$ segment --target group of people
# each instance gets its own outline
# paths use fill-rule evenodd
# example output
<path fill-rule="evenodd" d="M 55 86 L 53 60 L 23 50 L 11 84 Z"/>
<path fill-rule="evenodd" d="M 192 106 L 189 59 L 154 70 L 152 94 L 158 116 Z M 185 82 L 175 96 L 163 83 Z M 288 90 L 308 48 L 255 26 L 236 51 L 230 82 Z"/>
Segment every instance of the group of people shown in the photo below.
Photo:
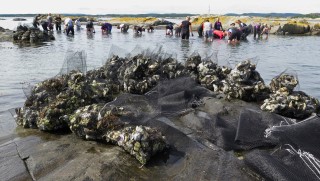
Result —
<path fill-rule="evenodd" d="M 271 27 L 266 24 L 256 23 L 255 22 L 254 26 L 250 25 L 249 26 L 240 20 L 238 20 L 234 23 L 231 23 L 227 31 L 225 31 L 218 17 L 217 20 L 213 25 L 207 18 L 198 28 L 199 37 L 204 37 L 204 41 L 213 41 L 214 38 L 222 39 L 228 35 L 228 43 L 234 44 L 240 42 L 240 40 L 245 40 L 248 35 L 253 31 L 255 39 L 258 34 L 258 38 L 263 37 L 261 36 L 266 35 L 267 40 Z M 53 31 L 54 23 L 57 31 L 61 31 L 62 20 L 60 15 L 55 16 L 54 22 L 50 12 L 46 18 L 42 18 L 40 14 L 34 17 L 33 25 L 36 29 L 40 24 L 45 32 Z M 189 39 L 190 35 L 193 36 L 192 29 L 192 25 L 190 21 L 189 15 L 185 20 L 181 22 L 178 26 L 174 28 L 172 24 L 166 25 L 166 35 L 173 36 L 173 31 L 175 28 L 175 35 L 184 39 Z M 69 35 L 70 33 L 74 36 L 74 26 L 76 26 L 77 30 L 81 30 L 81 23 L 80 19 L 75 20 L 75 22 L 70 18 L 65 18 L 64 23 L 64 28 L 63 32 Z M 106 34 L 110 34 L 112 29 L 112 24 L 106 22 L 101 24 L 102 33 Z M 93 21 L 91 18 L 87 18 L 86 29 L 87 33 L 95 33 Z M 135 34 L 140 35 L 146 30 L 143 26 L 134 26 L 133 30 Z M 129 30 L 129 24 L 121 24 L 116 27 L 122 32 L 125 33 Z M 146 28 L 148 32 L 154 32 L 154 27 L 150 25 Z M 234 26 L 237 23 L 239 27 Z"/>
<path fill-rule="evenodd" d="M 214 24 L 214 26 L 208 19 L 201 23 L 200 25 L 197 30 L 198 30 L 199 37 L 205 37 L 205 41 L 211 41 L 214 39 L 212 38 L 217 38 L 221 39 L 224 38 L 224 30 L 221 23 L 219 17 Z"/>
<path fill-rule="evenodd" d="M 36 28 L 41 25 L 43 29 L 45 32 L 52 31 L 53 31 L 54 23 L 56 27 L 56 30 L 61 30 L 61 22 L 62 20 L 60 15 L 56 16 L 53 23 L 53 18 L 51 14 L 52 13 L 49 13 L 46 18 L 42 19 L 41 16 L 41 14 L 36 15 L 34 18 L 32 23 L 35 28 Z"/>
<path fill-rule="evenodd" d="M 266 35 L 266 40 L 268 37 L 269 32 L 271 28 L 271 27 L 266 24 L 256 23 L 252 28 L 252 25 L 248 25 L 241 21 L 242 20 L 238 20 L 234 23 L 231 23 L 230 26 L 227 31 L 224 30 L 219 18 L 218 18 L 214 25 L 207 19 L 198 27 L 198 31 L 199 37 L 203 37 L 204 35 L 204 40 L 207 41 L 212 41 L 214 37 L 215 38 L 222 39 L 227 36 L 228 36 L 228 43 L 230 43 L 234 44 L 240 42 L 240 40 L 245 40 L 248 35 L 253 31 L 254 33 L 254 37 L 255 39 L 258 34 L 258 38 L 262 38 L 263 35 Z M 185 22 L 190 22 L 189 27 L 191 27 L 190 18 L 188 17 L 187 16 L 186 20 L 182 22 L 180 26 L 185 27 L 189 24 Z M 187 31 L 187 27 L 182 30 Z M 236 22 L 238 25 L 238 27 L 236 27 Z M 183 36 L 182 39 L 184 39 Z M 185 38 L 188 39 L 188 37 Z"/>

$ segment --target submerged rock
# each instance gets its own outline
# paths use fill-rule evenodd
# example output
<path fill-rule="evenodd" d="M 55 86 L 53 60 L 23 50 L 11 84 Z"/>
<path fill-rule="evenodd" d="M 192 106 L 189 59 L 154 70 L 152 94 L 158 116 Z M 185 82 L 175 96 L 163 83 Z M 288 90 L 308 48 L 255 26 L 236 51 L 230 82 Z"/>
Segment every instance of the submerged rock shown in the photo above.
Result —
<path fill-rule="evenodd" d="M 22 18 L 14 18 L 13 21 L 26 21 L 28 19 Z"/>

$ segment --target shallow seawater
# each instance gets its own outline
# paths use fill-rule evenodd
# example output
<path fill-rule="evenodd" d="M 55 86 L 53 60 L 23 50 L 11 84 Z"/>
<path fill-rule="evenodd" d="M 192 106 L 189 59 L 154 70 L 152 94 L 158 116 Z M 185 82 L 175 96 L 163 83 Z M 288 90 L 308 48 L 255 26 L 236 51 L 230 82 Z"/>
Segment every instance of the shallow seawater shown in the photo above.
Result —
<path fill-rule="evenodd" d="M 278 75 L 286 69 L 297 74 L 299 78 L 300 84 L 299 89 L 317 98 L 320 98 L 320 65 L 319 61 L 320 53 L 320 37 L 308 36 L 276 36 L 270 35 L 268 40 L 254 40 L 252 35 L 249 35 L 248 40 L 236 46 L 227 45 L 226 40 L 215 40 L 209 43 L 198 37 L 196 32 L 194 32 L 195 37 L 191 37 L 189 41 L 184 41 L 177 37 L 173 37 L 165 36 L 165 30 L 156 30 L 152 33 L 144 32 L 142 36 L 134 36 L 131 29 L 126 35 L 114 28 L 111 35 L 103 35 L 97 25 L 95 34 L 86 34 L 85 30 L 76 31 L 74 36 L 67 36 L 63 33 L 59 32 L 54 32 L 56 40 L 51 42 L 47 42 L 40 45 L 22 45 L 6 42 L 0 43 L 0 137 L 14 132 L 16 128 L 15 122 L 7 110 L 13 108 L 22 106 L 26 98 L 22 90 L 22 86 L 27 82 L 35 83 L 54 76 L 58 74 L 63 63 L 65 55 L 69 51 L 85 50 L 87 57 L 87 62 L 88 70 L 101 67 L 111 53 L 122 55 L 141 49 L 153 49 L 160 45 L 167 52 L 183 62 L 187 57 L 195 52 L 199 52 L 201 56 L 210 55 L 216 56 L 218 63 L 224 65 L 229 64 L 233 66 L 238 62 L 252 57 L 258 63 L 257 69 L 267 84 L 272 78 Z M 8 20 L 0 20 L 0 26 L 12 29 L 14 24 L 19 23 Z M 30 23 L 31 19 L 29 17 L 27 21 L 21 23 Z"/>

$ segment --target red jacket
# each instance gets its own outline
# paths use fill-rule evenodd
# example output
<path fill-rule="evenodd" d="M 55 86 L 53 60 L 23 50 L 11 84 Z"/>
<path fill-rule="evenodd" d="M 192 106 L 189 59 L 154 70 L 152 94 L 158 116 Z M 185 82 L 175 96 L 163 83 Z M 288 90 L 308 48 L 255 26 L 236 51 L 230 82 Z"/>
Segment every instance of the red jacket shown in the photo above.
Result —
<path fill-rule="evenodd" d="M 217 35 L 221 40 L 224 36 L 224 32 L 219 30 L 215 30 L 213 31 L 214 35 Z"/>

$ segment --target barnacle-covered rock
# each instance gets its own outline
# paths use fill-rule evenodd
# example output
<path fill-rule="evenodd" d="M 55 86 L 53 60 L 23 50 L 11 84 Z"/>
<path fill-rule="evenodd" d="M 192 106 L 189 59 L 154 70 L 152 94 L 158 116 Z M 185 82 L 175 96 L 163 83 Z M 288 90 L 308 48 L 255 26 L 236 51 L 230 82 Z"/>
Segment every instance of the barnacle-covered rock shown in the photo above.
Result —
<path fill-rule="evenodd" d="M 301 91 L 297 92 L 293 92 L 290 94 L 285 94 L 279 91 L 275 92 L 277 93 L 271 94 L 269 99 L 264 100 L 264 104 L 261 107 L 261 109 L 267 111 L 279 114 L 287 117 L 294 118 L 303 119 L 308 117 L 313 113 L 315 113 L 319 111 L 319 107 L 320 105 L 318 100 L 308 95 Z"/>

